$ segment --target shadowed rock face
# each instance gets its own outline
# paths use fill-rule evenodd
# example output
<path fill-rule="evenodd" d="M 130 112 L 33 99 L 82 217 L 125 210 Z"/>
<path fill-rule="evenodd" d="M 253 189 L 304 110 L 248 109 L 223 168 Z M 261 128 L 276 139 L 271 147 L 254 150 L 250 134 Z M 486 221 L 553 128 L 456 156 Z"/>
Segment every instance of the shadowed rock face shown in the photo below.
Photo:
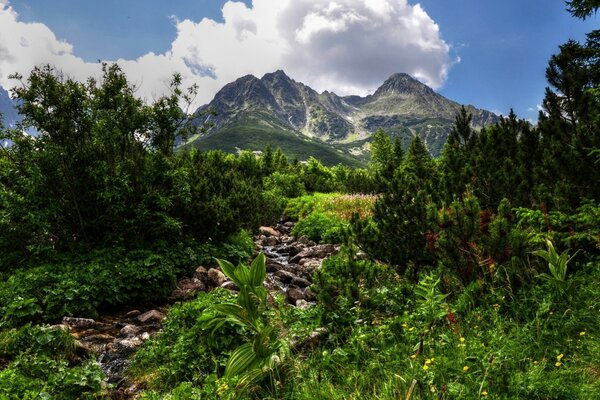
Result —
<path fill-rule="evenodd" d="M 218 134 L 223 127 L 236 123 L 255 125 L 268 118 L 283 129 L 319 139 L 330 144 L 363 140 L 380 128 L 408 143 L 413 136 L 420 135 L 433 155 L 439 154 L 461 105 L 442 96 L 424 84 L 405 73 L 396 73 L 389 78 L 371 95 L 365 97 L 355 96 L 340 97 L 334 93 L 326 91 L 320 94 L 311 88 L 290 78 L 283 71 L 278 70 L 259 79 L 251 75 L 245 76 L 223 87 L 217 94 L 211 103 L 200 108 L 201 111 L 211 107 L 218 114 L 210 120 L 214 124 L 208 135 Z M 473 126 L 477 128 L 497 122 L 500 118 L 491 112 L 467 106 L 467 110 L 473 115 Z"/>

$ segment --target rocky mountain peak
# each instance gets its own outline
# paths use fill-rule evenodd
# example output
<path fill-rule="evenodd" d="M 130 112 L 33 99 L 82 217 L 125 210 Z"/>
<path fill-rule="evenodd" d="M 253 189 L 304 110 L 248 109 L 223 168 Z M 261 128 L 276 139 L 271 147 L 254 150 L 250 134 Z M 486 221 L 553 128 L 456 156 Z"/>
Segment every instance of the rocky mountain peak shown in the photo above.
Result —
<path fill-rule="evenodd" d="M 432 94 L 435 92 L 426 85 L 406 73 L 395 73 L 388 78 L 377 90 L 374 95 L 376 97 L 385 94 L 400 94 L 423 93 Z"/>

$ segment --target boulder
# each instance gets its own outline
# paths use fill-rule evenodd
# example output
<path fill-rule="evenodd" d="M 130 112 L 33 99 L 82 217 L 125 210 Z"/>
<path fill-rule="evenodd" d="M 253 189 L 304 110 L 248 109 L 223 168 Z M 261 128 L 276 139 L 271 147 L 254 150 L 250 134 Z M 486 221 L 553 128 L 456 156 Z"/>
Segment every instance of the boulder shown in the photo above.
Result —
<path fill-rule="evenodd" d="M 279 236 L 279 232 L 277 232 L 274 228 L 265 226 L 261 226 L 260 228 L 259 226 L 259 232 L 264 235 L 267 236 Z"/>
<path fill-rule="evenodd" d="M 141 313 L 141 311 L 136 309 L 137 310 L 132 310 L 125 314 L 127 315 L 124 315 L 128 318 L 134 318 L 140 315 Z"/>
<path fill-rule="evenodd" d="M 123 327 L 120 331 L 120 335 L 122 336 L 131 337 L 136 335 L 140 332 L 141 328 L 135 325 L 129 324 Z"/>
<path fill-rule="evenodd" d="M 62 324 L 69 326 L 70 328 L 81 329 L 87 329 L 95 327 L 96 325 L 97 324 L 95 320 L 87 318 L 64 317 L 62 321 Z"/>
<path fill-rule="evenodd" d="M 274 275 L 280 279 L 282 283 L 290 283 L 295 278 L 297 278 L 297 276 L 290 272 L 282 269 L 283 270 L 280 270 L 276 271 Z"/>
<path fill-rule="evenodd" d="M 193 275 L 193 278 L 195 278 L 201 281 L 201 282 L 206 283 L 208 279 L 208 272 L 206 268 L 202 266 L 198 266 L 195 271 Z"/>
<path fill-rule="evenodd" d="M 215 287 L 220 287 L 227 279 L 225 275 L 219 270 L 214 268 L 212 268 L 208 270 L 208 282 L 210 286 Z"/>
<path fill-rule="evenodd" d="M 305 300 L 303 299 L 299 299 L 298 301 L 297 299 L 295 306 L 298 308 L 302 309 L 306 309 L 311 307 L 311 304 Z"/>
<path fill-rule="evenodd" d="M 279 243 L 280 245 L 280 240 L 278 236 L 269 236 L 262 241 L 263 246 L 277 246 Z"/>
<path fill-rule="evenodd" d="M 225 281 L 220 287 L 228 290 L 235 291 L 239 291 L 239 287 L 233 282 L 231 281 Z"/>
<path fill-rule="evenodd" d="M 306 279 L 300 277 L 296 277 L 292 279 L 291 284 L 302 288 L 307 287 L 311 285 L 311 282 Z"/>
<path fill-rule="evenodd" d="M 299 300 L 303 300 L 305 299 L 305 295 L 303 290 L 299 288 L 295 287 L 289 287 L 286 292 L 286 297 L 289 303 L 295 305 L 298 301 Z"/>
<path fill-rule="evenodd" d="M 304 291 L 305 299 L 308 301 L 317 301 L 316 296 L 308 286 Z"/>
<path fill-rule="evenodd" d="M 268 258 L 267 257 L 265 266 L 267 272 L 273 273 L 283 268 L 283 265 L 280 263 L 272 259 Z"/>
<path fill-rule="evenodd" d="M 161 312 L 155 309 L 154 309 L 140 315 L 136 318 L 139 322 L 144 323 L 152 323 L 161 322 L 165 317 L 165 315 Z"/>

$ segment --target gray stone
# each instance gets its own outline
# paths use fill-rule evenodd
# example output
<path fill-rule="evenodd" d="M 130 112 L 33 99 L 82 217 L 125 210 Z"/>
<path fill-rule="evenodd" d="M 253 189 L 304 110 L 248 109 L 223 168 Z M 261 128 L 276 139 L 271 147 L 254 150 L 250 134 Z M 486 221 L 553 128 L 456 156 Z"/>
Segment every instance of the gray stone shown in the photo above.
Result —
<path fill-rule="evenodd" d="M 279 232 L 277 232 L 274 228 L 265 226 L 261 226 L 260 228 L 259 226 L 259 232 L 264 235 L 267 236 L 279 236 Z"/>
<path fill-rule="evenodd" d="M 140 327 L 130 324 L 126 324 L 120 331 L 120 335 L 123 336 L 129 337 L 137 335 L 140 331 Z"/>
<path fill-rule="evenodd" d="M 141 311 L 139 310 L 130 310 L 126 315 L 127 318 L 134 318 L 140 315 L 141 313 Z"/>
<path fill-rule="evenodd" d="M 160 322 L 164 319 L 165 315 L 161 312 L 157 310 L 154 309 L 149 311 L 138 316 L 136 319 L 142 323 L 151 323 Z"/>
<path fill-rule="evenodd" d="M 97 323 L 96 322 L 95 320 L 87 318 L 64 317 L 62 321 L 63 324 L 67 325 L 71 328 L 82 329 L 87 329 L 95 327 Z"/>
<path fill-rule="evenodd" d="M 268 258 L 267 257 L 265 266 L 267 272 L 273 273 L 283 268 L 283 265 L 280 263 L 272 259 Z"/>
<path fill-rule="evenodd" d="M 239 291 L 239 288 L 234 282 L 230 281 L 225 281 L 220 287 L 228 290 L 235 291 Z"/>
<path fill-rule="evenodd" d="M 227 279 L 226 277 L 221 271 L 214 268 L 212 268 L 208 270 L 208 282 L 210 286 L 216 287 L 220 287 Z"/>
<path fill-rule="evenodd" d="M 206 283 L 208 278 L 208 272 L 206 268 L 202 266 L 198 266 L 200 267 L 197 267 L 193 275 L 193 277 L 201 281 L 202 282 Z"/>
<path fill-rule="evenodd" d="M 311 285 L 311 282 L 306 279 L 300 277 L 296 277 L 292 279 L 291 284 L 302 288 L 307 287 Z"/>
<path fill-rule="evenodd" d="M 276 236 L 269 236 L 262 241 L 263 246 L 276 246 L 281 243 L 280 242 L 279 238 Z"/>
<path fill-rule="evenodd" d="M 280 279 L 282 283 L 289 283 L 295 278 L 297 278 L 297 276 L 290 272 L 285 270 L 280 270 L 274 273 L 274 275 Z"/>
<path fill-rule="evenodd" d="M 289 287 L 287 291 L 286 292 L 286 297 L 289 303 L 294 305 L 296 304 L 298 300 L 304 300 L 305 295 L 303 290 L 299 288 L 295 287 Z"/>
<path fill-rule="evenodd" d="M 298 301 L 297 299 L 295 306 L 298 308 L 302 309 L 306 309 L 311 307 L 311 304 L 305 300 L 303 299 L 299 299 Z"/>

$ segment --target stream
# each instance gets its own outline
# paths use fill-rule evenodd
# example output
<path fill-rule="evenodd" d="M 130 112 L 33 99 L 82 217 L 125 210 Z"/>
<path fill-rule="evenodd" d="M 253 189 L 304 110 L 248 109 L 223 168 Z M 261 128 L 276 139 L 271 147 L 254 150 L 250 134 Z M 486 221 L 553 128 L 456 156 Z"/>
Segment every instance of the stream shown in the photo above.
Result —
<path fill-rule="evenodd" d="M 219 286 L 236 292 L 236 286 L 227 279 L 222 272 L 214 268 L 207 269 L 200 265 L 192 277 L 181 278 L 167 302 L 148 309 L 127 309 L 115 312 L 102 314 L 96 319 L 71 317 L 63 317 L 62 329 L 68 329 L 75 338 L 79 354 L 94 356 L 105 374 L 105 385 L 112 399 L 126 399 L 135 398 L 142 389 L 134 383 L 127 382 L 124 375 L 131 357 L 142 344 L 161 330 L 162 321 L 172 304 L 179 301 L 190 301 L 199 291 L 209 291 Z M 264 253 L 267 257 L 266 264 L 267 274 L 265 285 L 271 293 L 282 292 L 290 305 L 298 307 L 310 307 L 316 300 L 309 288 L 313 273 L 321 264 L 324 259 L 338 251 L 340 247 L 329 244 L 318 245 L 304 238 L 297 239 L 292 236 L 293 222 L 282 222 L 273 227 L 261 227 L 254 239 L 256 251 Z"/>

